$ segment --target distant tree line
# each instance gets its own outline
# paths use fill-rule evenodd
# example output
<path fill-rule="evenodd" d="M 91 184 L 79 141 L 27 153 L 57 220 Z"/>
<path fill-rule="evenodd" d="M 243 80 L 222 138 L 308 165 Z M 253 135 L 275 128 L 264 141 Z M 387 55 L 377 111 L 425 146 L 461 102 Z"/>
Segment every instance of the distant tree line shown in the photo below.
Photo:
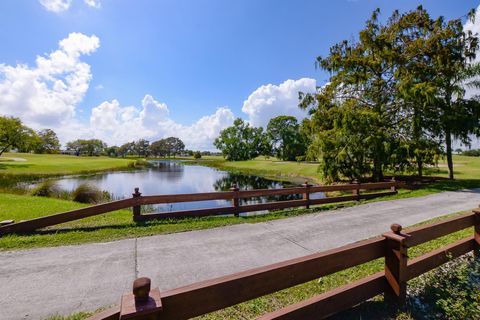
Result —
<path fill-rule="evenodd" d="M 174 157 L 180 155 L 184 155 L 193 156 L 198 159 L 203 155 L 210 155 L 210 152 L 206 151 L 202 152 L 198 151 L 186 150 L 184 142 L 178 138 L 174 137 L 170 137 L 158 140 L 151 143 L 147 140 L 143 139 L 126 143 L 120 146 L 108 146 L 104 141 L 97 139 L 79 139 L 72 141 L 66 143 L 64 152 L 60 150 L 61 145 L 56 133 L 51 129 L 45 129 L 36 131 L 24 125 L 19 118 L 0 116 L 0 155 L 5 152 L 11 150 L 16 150 L 20 152 L 49 153 L 56 153 L 65 152 L 79 156 L 97 156 L 104 155 L 114 157 L 141 156 L 142 157 Z"/>

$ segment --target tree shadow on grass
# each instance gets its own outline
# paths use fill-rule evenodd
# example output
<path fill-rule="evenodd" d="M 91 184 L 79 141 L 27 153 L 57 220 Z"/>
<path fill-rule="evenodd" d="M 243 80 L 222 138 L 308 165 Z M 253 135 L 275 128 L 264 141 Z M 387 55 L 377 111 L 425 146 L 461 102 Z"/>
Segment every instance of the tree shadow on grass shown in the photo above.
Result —
<path fill-rule="evenodd" d="M 330 320 L 375 320 L 398 319 L 417 319 L 409 313 L 396 307 L 395 305 L 389 304 L 383 301 L 383 298 L 378 300 L 370 300 L 362 303 L 350 309 L 346 310 L 328 318 Z"/>

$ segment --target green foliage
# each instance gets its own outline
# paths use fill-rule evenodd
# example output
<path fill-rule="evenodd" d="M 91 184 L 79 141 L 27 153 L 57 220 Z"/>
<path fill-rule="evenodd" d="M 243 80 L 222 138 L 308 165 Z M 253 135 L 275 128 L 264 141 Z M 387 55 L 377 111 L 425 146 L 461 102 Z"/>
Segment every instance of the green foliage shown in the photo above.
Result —
<path fill-rule="evenodd" d="M 290 161 L 295 161 L 298 156 L 304 156 L 307 148 L 307 139 L 301 130 L 296 118 L 292 116 L 278 116 L 269 121 L 266 132 L 272 145 L 274 155 L 281 160 Z"/>
<path fill-rule="evenodd" d="M 473 149 L 469 150 L 466 150 L 462 152 L 462 155 L 467 156 L 479 157 L 480 155 L 480 149 Z"/>
<path fill-rule="evenodd" d="M 24 126 L 19 118 L 9 117 L 4 117 L 0 116 L 0 156 L 5 152 L 13 148 L 22 149 L 29 145 L 34 137 L 34 131 L 28 127 Z"/>
<path fill-rule="evenodd" d="M 158 157 L 161 156 L 165 157 L 166 156 L 170 157 L 171 156 L 175 156 L 181 153 L 185 150 L 185 146 L 182 140 L 178 138 L 174 137 L 167 137 L 169 138 L 159 140 L 154 142 L 150 146 L 150 151 L 153 155 Z"/>
<path fill-rule="evenodd" d="M 133 146 L 133 151 L 135 155 L 146 157 L 150 154 L 150 145 L 149 141 L 144 139 L 139 139 L 141 140 L 136 141 Z"/>
<path fill-rule="evenodd" d="M 35 196 L 50 197 L 58 197 L 61 195 L 62 191 L 54 180 L 45 180 L 37 186 L 32 189 L 31 194 L 31 195 Z"/>
<path fill-rule="evenodd" d="M 252 159 L 260 155 L 269 155 L 271 152 L 271 147 L 267 136 L 261 127 L 257 128 L 253 127 L 246 123 L 242 119 L 237 118 L 232 126 L 225 129 L 220 132 L 220 136 L 215 139 L 214 144 L 216 148 L 220 150 L 226 159 L 226 160 L 231 161 L 247 160 Z"/>
<path fill-rule="evenodd" d="M 95 204 L 100 203 L 103 199 L 103 192 L 100 190 L 95 186 L 87 183 L 84 183 L 80 185 L 72 192 L 72 195 L 73 201 L 82 203 L 86 203 Z"/>
<path fill-rule="evenodd" d="M 434 165 L 442 150 L 441 144 L 445 143 L 450 178 L 454 177 L 451 145 L 452 135 L 468 145 L 471 134 L 480 134 L 480 104 L 476 98 L 465 99 L 465 86 L 476 88 L 480 87 L 480 81 L 471 80 L 480 75 L 480 66 L 470 61 L 475 55 L 475 51 L 478 47 L 478 39 L 470 33 L 464 33 L 462 22 L 458 19 L 446 22 L 443 17 L 433 20 L 421 6 L 402 15 L 396 10 L 384 25 L 379 22 L 379 9 L 375 10 L 356 40 L 344 41 L 332 46 L 327 57 L 317 57 L 317 66 L 331 74 L 329 82 L 314 94 L 300 94 L 300 107 L 308 109 L 312 115 L 306 126 L 312 142 L 306 157 L 319 159 L 322 163 L 320 169 L 325 179 L 334 180 L 371 175 L 377 180 L 382 180 L 384 170 L 401 171 L 411 171 L 415 167 L 420 177 L 427 165 Z"/>
<path fill-rule="evenodd" d="M 199 159 L 203 156 L 202 155 L 200 151 L 197 151 L 193 153 L 194 160 L 195 159 Z"/>
<path fill-rule="evenodd" d="M 60 148 L 60 143 L 58 138 L 55 132 L 51 129 L 43 129 L 37 133 L 38 139 L 38 143 L 36 144 L 34 149 L 35 153 L 41 153 L 39 154 L 46 153 L 51 154 L 58 153 Z"/>
<path fill-rule="evenodd" d="M 89 140 L 81 139 L 77 139 L 77 140 L 69 142 L 65 145 L 67 150 L 74 151 L 77 156 L 82 155 L 94 156 L 98 156 L 102 154 L 107 146 L 104 142 L 98 139 L 87 139 Z"/>
<path fill-rule="evenodd" d="M 409 286 L 409 302 L 414 314 L 417 314 L 419 318 L 426 319 L 470 320 L 480 319 L 480 260 L 475 260 L 472 255 L 468 255 L 443 265 L 411 282 Z"/>

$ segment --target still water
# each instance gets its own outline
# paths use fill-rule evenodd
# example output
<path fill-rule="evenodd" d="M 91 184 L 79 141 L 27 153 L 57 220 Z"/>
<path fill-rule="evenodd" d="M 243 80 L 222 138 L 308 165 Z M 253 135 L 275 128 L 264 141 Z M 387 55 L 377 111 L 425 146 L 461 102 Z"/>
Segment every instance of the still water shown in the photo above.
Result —
<path fill-rule="evenodd" d="M 236 174 L 205 166 L 184 164 L 178 161 L 151 161 L 155 166 L 142 171 L 114 172 L 84 176 L 68 177 L 57 179 L 58 186 L 65 190 L 72 190 L 82 183 L 88 183 L 96 186 L 101 190 L 106 191 L 112 195 L 115 199 L 131 197 L 135 187 L 139 188 L 142 195 L 149 195 L 195 193 L 218 191 L 228 191 L 235 182 L 241 190 L 281 188 L 297 186 L 292 183 L 271 180 L 256 176 Z M 155 211 L 171 211 L 219 207 L 232 205 L 228 200 L 214 200 L 208 201 L 154 205 Z M 243 201 L 242 203 L 259 203 L 268 201 L 300 199 L 296 194 L 291 196 L 263 197 Z M 311 198 L 321 198 L 324 194 L 314 194 Z"/>

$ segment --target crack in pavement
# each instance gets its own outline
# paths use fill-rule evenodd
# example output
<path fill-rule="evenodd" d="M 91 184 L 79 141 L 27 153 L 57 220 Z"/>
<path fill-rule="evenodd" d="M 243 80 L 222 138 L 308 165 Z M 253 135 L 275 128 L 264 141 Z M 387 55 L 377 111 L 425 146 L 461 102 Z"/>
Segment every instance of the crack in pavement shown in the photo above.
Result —
<path fill-rule="evenodd" d="M 134 241 L 134 279 L 137 279 L 139 274 L 138 265 L 138 247 L 137 243 L 138 238 L 136 237 Z"/>
<path fill-rule="evenodd" d="M 272 232 L 279 236 L 283 239 L 295 245 L 300 247 L 310 253 L 315 253 L 316 251 L 307 247 L 304 246 L 296 241 L 285 236 L 281 233 L 273 228 L 273 224 L 269 221 L 266 221 L 265 224 L 266 229 L 267 229 Z"/>

